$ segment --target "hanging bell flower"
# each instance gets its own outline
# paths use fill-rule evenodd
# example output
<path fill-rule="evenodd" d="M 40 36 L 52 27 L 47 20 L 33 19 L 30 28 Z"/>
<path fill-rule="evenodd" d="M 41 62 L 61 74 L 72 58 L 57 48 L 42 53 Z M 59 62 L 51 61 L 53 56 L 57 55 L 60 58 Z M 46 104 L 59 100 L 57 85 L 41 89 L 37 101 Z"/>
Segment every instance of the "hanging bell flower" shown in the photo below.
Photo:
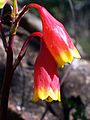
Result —
<path fill-rule="evenodd" d="M 61 101 L 60 92 L 60 88 L 59 77 L 57 75 L 57 65 L 51 54 L 48 49 L 44 42 L 40 43 L 42 44 L 40 52 L 36 60 L 34 67 L 34 94 L 33 99 L 34 101 L 38 101 L 39 99 L 49 101 L 47 102 L 52 102 L 53 100 L 57 101 Z"/>
<path fill-rule="evenodd" d="M 80 58 L 80 55 L 78 51 L 74 45 L 70 37 L 62 24 L 58 21 L 43 7 L 40 7 L 39 5 L 38 9 L 42 22 L 43 29 L 42 33 L 43 31 L 43 39 L 45 42 L 47 47 L 54 58 L 58 64 L 59 67 L 63 67 L 65 65 L 63 64 L 70 63 L 71 63 L 75 56 L 75 58 Z"/>

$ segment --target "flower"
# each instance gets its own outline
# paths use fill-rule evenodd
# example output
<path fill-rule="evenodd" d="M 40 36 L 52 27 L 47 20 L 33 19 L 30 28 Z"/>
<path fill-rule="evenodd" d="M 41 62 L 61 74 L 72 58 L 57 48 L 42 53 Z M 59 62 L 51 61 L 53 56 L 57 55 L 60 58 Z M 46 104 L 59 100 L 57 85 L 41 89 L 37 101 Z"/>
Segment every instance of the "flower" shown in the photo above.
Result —
<path fill-rule="evenodd" d="M 39 99 L 48 101 L 49 102 L 53 101 L 53 100 L 57 101 L 55 100 L 61 101 L 60 96 L 60 88 L 59 79 L 57 75 L 57 65 L 51 54 L 48 49 L 44 42 L 42 42 L 42 44 L 39 56 L 37 57 L 34 67 L 34 94 L 33 99 L 34 101 L 38 101 Z"/>
<path fill-rule="evenodd" d="M 65 63 L 71 63 L 74 57 L 76 58 L 80 58 L 80 56 L 77 49 L 76 48 L 73 43 L 70 37 L 62 24 L 58 21 L 43 7 L 37 6 L 39 7 L 37 7 L 42 21 L 43 31 L 42 30 L 43 34 L 43 39 L 46 44 L 46 45 L 54 58 L 57 62 L 60 67 L 63 67 Z"/>
<path fill-rule="evenodd" d="M 7 3 L 6 2 L 10 0 L 0 0 L 0 9 L 4 7 L 3 6 Z"/>
<path fill-rule="evenodd" d="M 59 79 L 57 75 L 57 70 L 58 66 L 61 67 L 62 67 L 67 63 L 71 63 L 74 57 L 79 58 L 80 58 L 80 56 L 70 37 L 66 31 L 63 25 L 52 16 L 51 15 L 45 8 L 37 4 L 31 3 L 33 4 L 30 4 L 24 8 L 24 13 L 28 8 L 32 8 L 32 7 L 36 8 L 39 12 L 40 18 L 41 16 L 43 30 L 41 31 L 43 32 L 37 32 L 33 34 L 32 32 L 31 37 L 31 38 L 36 35 L 37 36 L 41 38 L 41 46 L 40 53 L 37 58 L 34 67 L 34 92 L 33 99 L 34 101 L 38 101 L 39 99 L 48 101 L 49 102 L 50 102 L 54 100 L 57 101 L 55 100 L 61 101 L 60 92 L 60 86 Z M 28 41 L 28 39 L 26 42 L 27 45 Z"/>

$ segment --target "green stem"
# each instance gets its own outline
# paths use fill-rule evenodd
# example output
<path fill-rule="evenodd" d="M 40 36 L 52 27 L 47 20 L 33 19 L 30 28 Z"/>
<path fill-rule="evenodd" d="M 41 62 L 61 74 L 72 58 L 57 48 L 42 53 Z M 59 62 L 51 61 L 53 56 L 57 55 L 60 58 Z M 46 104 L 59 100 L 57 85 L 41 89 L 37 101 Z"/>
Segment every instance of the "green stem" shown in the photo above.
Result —
<path fill-rule="evenodd" d="M 18 13 L 18 9 L 17 0 L 13 0 L 13 13 L 15 17 L 16 17 L 16 16 Z"/>

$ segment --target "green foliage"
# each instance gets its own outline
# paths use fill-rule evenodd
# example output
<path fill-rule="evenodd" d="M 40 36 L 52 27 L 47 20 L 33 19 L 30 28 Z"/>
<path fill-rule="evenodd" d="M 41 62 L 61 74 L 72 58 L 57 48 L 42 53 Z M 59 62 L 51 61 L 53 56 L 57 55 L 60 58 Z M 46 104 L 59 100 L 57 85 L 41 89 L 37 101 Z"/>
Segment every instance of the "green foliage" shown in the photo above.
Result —
<path fill-rule="evenodd" d="M 66 98 L 65 101 L 67 105 L 67 107 L 69 111 L 69 113 L 72 109 L 76 110 L 72 113 L 74 120 L 82 119 L 80 120 L 87 120 L 87 118 L 85 116 L 85 110 L 84 112 L 85 108 L 81 101 L 79 97 L 76 98 L 72 97 L 70 98 Z"/>
<path fill-rule="evenodd" d="M 0 0 L 0 9 L 2 9 L 4 5 L 7 1 L 5 0 Z"/>

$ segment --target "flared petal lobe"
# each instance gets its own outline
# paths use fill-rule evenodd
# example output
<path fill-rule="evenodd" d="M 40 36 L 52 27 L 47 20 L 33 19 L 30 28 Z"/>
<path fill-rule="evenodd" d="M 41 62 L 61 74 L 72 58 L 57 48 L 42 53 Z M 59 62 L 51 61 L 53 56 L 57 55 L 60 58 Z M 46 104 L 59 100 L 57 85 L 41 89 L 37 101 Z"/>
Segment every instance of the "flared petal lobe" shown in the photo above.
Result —
<path fill-rule="evenodd" d="M 43 38 L 49 50 L 54 58 L 57 62 L 60 67 L 63 67 L 65 63 L 71 63 L 74 57 L 76 58 L 80 58 L 80 56 L 77 49 L 75 47 L 70 37 L 62 24 L 58 21 L 52 16 L 51 15 L 44 7 L 41 7 L 39 10 L 40 16 L 42 20 L 43 32 L 44 36 L 43 34 Z"/>
<path fill-rule="evenodd" d="M 50 53 L 46 47 L 45 44 L 43 44 L 41 50 L 41 51 L 35 63 L 34 70 L 34 94 L 33 99 L 34 101 L 38 101 L 39 99 L 48 101 L 49 102 L 54 101 L 52 100 L 61 101 L 60 96 L 60 89 L 59 78 L 57 76 L 57 65 L 55 61 Z"/>

